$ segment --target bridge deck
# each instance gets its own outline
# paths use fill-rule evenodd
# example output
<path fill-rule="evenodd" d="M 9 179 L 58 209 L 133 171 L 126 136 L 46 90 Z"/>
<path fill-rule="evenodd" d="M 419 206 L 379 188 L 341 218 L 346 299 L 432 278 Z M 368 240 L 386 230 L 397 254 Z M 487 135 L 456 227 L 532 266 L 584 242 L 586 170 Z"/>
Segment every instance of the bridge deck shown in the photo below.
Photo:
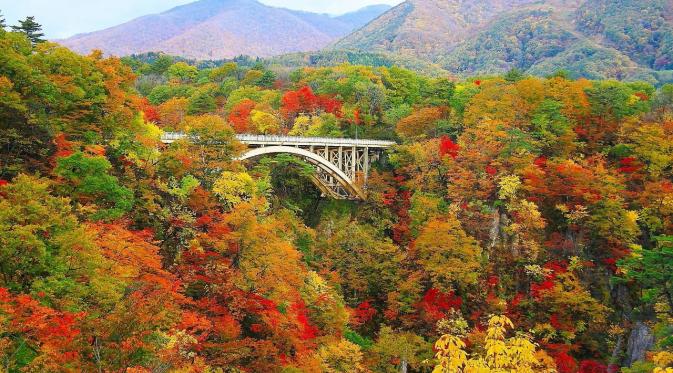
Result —
<path fill-rule="evenodd" d="M 239 141 L 249 145 L 272 145 L 295 146 L 311 146 L 346 147 L 353 146 L 357 147 L 380 148 L 388 148 L 396 144 L 395 142 L 379 140 L 336 138 L 304 137 L 264 135 L 238 134 L 236 136 Z M 165 143 L 171 143 L 189 136 L 181 133 L 163 133 L 161 140 Z"/>

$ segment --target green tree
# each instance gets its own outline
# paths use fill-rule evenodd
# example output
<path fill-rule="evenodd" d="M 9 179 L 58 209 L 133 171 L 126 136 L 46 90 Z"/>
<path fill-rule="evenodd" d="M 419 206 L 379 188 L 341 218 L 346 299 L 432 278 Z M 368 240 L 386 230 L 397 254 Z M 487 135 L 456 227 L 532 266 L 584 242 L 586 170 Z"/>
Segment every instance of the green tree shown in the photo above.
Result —
<path fill-rule="evenodd" d="M 637 246 L 635 248 L 630 256 L 620 261 L 619 265 L 626 278 L 635 280 L 645 289 L 644 296 L 644 300 L 649 303 L 655 303 L 663 297 L 665 301 L 669 304 L 668 311 L 673 316 L 673 236 L 655 236 L 656 246 L 650 249 Z"/>
<path fill-rule="evenodd" d="M 59 238 L 77 227 L 77 221 L 71 213 L 68 199 L 55 197 L 50 194 L 51 183 L 47 180 L 21 174 L 15 178 L 13 183 L 0 188 L 0 272 L 1 276 L 0 285 L 17 290 L 27 290 L 35 278 L 44 275 L 49 269 L 49 261 L 58 250 L 59 244 Z"/>
<path fill-rule="evenodd" d="M 227 78 L 232 76 L 236 74 L 238 67 L 236 63 L 230 62 L 231 63 L 226 63 L 221 66 L 214 69 L 210 71 L 209 76 L 210 80 L 214 82 L 223 82 Z"/>
<path fill-rule="evenodd" d="M 173 58 L 169 56 L 161 54 L 157 57 L 153 63 L 149 66 L 149 72 L 155 74 L 159 75 L 163 75 L 171 67 L 173 63 Z"/>
<path fill-rule="evenodd" d="M 188 114 L 193 115 L 205 114 L 211 112 L 215 111 L 217 107 L 215 99 L 210 91 L 205 89 L 198 90 L 190 97 L 188 107 Z"/>
<path fill-rule="evenodd" d="M 69 181 L 74 194 L 86 199 L 93 198 L 96 204 L 103 208 L 92 215 L 96 219 L 115 219 L 130 211 L 133 205 L 133 193 L 127 188 L 120 185 L 117 178 L 108 174 L 112 166 L 105 157 L 89 157 L 78 151 L 71 156 L 59 159 L 55 171 L 57 175 Z"/>
<path fill-rule="evenodd" d="M 455 90 L 455 83 L 446 78 L 432 79 L 428 84 L 424 84 L 421 88 L 423 97 L 429 104 L 437 106 L 446 105 L 453 95 Z"/>
<path fill-rule="evenodd" d="M 403 259 L 403 255 L 397 246 L 392 243 L 390 239 L 378 237 L 374 227 L 363 224 L 354 224 L 350 221 L 343 219 L 337 220 L 330 218 L 321 223 L 319 231 L 325 241 L 318 246 L 318 256 L 322 259 L 324 267 L 334 269 L 343 280 L 342 287 L 347 300 L 358 301 L 383 294 L 394 290 L 403 275 L 403 270 L 399 264 Z M 337 230 L 333 227 L 342 227 Z"/>
<path fill-rule="evenodd" d="M 521 80 L 525 77 L 525 74 L 519 69 L 515 67 L 515 68 L 510 69 L 504 76 L 505 80 L 511 82 L 515 82 Z"/>
<path fill-rule="evenodd" d="M 34 16 L 27 16 L 25 20 L 20 20 L 18 25 L 12 27 L 12 31 L 26 34 L 29 39 L 35 44 L 45 42 L 44 35 L 41 31 L 42 31 L 42 26 L 36 22 Z"/>
<path fill-rule="evenodd" d="M 372 348 L 373 352 L 379 357 L 376 371 L 393 373 L 400 372 L 407 372 L 409 367 L 419 372 L 423 366 L 433 355 L 432 343 L 426 341 L 423 337 L 410 332 L 395 331 L 390 326 L 382 326 L 379 332 L 379 336 L 375 344 Z"/>
<path fill-rule="evenodd" d="M 0 30 L 3 30 L 7 27 L 5 18 L 1 11 L 0 12 Z"/>
<path fill-rule="evenodd" d="M 182 82 L 192 82 L 197 77 L 198 73 L 198 69 L 194 66 L 192 66 L 184 62 L 177 62 L 169 67 L 166 72 L 169 78 L 178 80 Z"/>
<path fill-rule="evenodd" d="M 673 113 L 673 84 L 668 83 L 662 86 L 658 91 L 653 101 L 653 112 L 661 112 L 662 114 L 669 113 Z"/>
<path fill-rule="evenodd" d="M 259 79 L 257 82 L 257 85 L 264 88 L 272 88 L 277 78 L 275 74 L 271 71 L 267 70 L 263 74 Z"/>

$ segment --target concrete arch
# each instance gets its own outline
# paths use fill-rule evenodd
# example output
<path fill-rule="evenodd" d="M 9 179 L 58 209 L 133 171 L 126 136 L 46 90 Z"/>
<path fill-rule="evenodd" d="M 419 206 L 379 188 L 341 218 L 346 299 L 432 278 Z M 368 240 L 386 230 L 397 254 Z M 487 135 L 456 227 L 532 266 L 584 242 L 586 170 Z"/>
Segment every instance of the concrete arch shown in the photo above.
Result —
<path fill-rule="evenodd" d="M 281 154 L 289 154 L 297 156 L 319 167 L 325 172 L 332 177 L 351 195 L 363 200 L 365 199 L 365 195 L 344 172 L 335 165 L 324 158 L 316 154 L 304 149 L 296 147 L 284 146 L 274 146 L 262 147 L 249 150 L 237 159 L 242 161 L 261 157 L 266 155 Z M 312 180 L 321 191 L 329 191 L 329 188 L 322 184 L 318 177 L 313 176 Z"/>

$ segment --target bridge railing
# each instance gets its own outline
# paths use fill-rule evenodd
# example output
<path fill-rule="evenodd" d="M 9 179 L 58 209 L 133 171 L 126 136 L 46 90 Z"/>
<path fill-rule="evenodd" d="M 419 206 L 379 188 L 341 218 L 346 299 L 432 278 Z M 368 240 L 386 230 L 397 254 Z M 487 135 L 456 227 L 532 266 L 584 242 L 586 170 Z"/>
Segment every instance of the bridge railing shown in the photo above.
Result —
<path fill-rule="evenodd" d="M 395 143 L 390 141 L 362 139 L 338 138 L 308 137 L 288 136 L 266 135 L 240 134 L 236 136 L 238 140 L 245 143 L 262 144 L 270 143 L 277 144 L 295 144 L 321 146 L 319 145 L 340 146 L 376 147 L 385 148 L 393 146 Z"/>
<path fill-rule="evenodd" d="M 181 132 L 165 132 L 161 134 L 161 139 L 163 142 L 170 141 L 177 141 L 188 137 L 190 136 L 186 134 Z"/>
<path fill-rule="evenodd" d="M 266 135 L 244 134 L 235 135 L 239 141 L 248 144 L 277 144 L 292 145 L 315 146 L 349 146 L 379 148 L 387 148 L 396 144 L 392 141 L 360 139 L 338 138 L 308 137 L 288 136 Z M 189 137 L 186 133 L 167 132 L 161 135 L 162 142 L 171 142 L 183 139 Z"/>

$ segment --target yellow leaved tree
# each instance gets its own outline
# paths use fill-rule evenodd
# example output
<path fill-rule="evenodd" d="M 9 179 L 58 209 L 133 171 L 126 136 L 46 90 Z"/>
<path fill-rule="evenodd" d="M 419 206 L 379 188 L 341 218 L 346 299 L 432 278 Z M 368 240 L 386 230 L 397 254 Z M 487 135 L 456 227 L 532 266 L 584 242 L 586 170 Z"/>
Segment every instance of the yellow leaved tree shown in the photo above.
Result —
<path fill-rule="evenodd" d="M 673 352 L 667 351 L 662 351 L 655 354 L 652 359 L 657 366 L 654 368 L 653 373 L 673 373 Z"/>
<path fill-rule="evenodd" d="M 484 353 L 471 356 L 470 358 L 465 350 L 466 346 L 461 337 L 449 334 L 444 335 L 435 343 L 436 357 L 438 362 L 432 373 L 506 373 L 514 372 L 521 373 L 546 371 L 550 372 L 555 370 L 549 370 L 543 367 L 537 356 L 536 346 L 528 337 L 522 336 L 506 337 L 506 329 L 514 327 L 511 321 L 505 316 L 493 316 L 489 321 L 484 347 Z"/>

